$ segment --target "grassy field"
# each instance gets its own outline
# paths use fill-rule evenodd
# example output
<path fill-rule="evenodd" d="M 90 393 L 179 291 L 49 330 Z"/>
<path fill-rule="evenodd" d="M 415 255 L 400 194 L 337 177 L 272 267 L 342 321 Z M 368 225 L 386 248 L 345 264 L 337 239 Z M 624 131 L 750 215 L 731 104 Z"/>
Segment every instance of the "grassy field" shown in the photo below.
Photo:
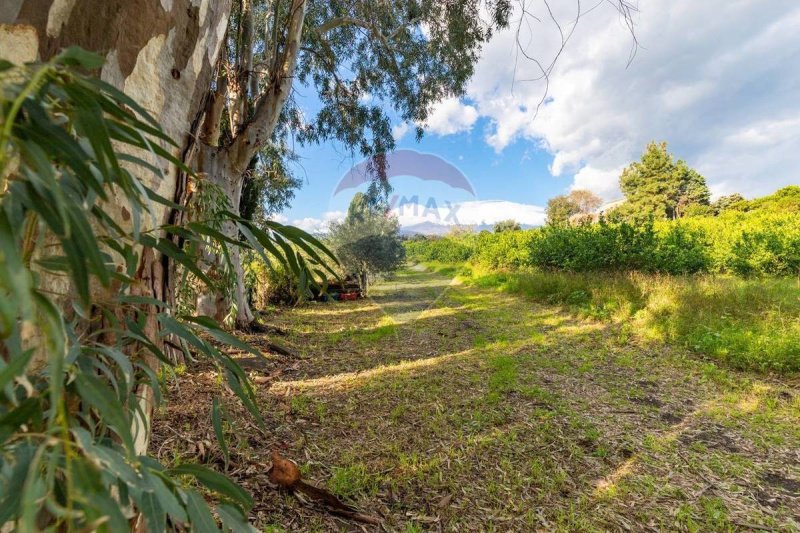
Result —
<path fill-rule="evenodd" d="M 266 434 L 254 426 L 210 368 L 193 368 L 177 382 L 168 384 L 170 400 L 156 422 L 152 452 L 165 461 L 205 460 L 226 469 L 207 414 L 213 395 L 222 397 L 231 420 L 224 430 L 232 437 L 229 473 L 253 493 L 257 501 L 250 520 L 262 531 L 358 531 L 361 526 L 334 517 L 306 502 L 270 488 L 265 475 L 271 449 L 298 461 L 307 480 L 325 486 L 366 512 L 381 516 L 388 531 L 509 531 L 680 530 L 685 531 L 798 530 L 800 517 L 800 384 L 795 378 L 753 374 L 728 368 L 614 320 L 564 307 L 563 302 L 589 306 L 570 287 L 565 300 L 536 298 L 523 289 L 508 290 L 505 282 L 472 275 L 467 284 L 451 277 L 458 269 L 430 271 L 416 266 L 377 286 L 370 300 L 304 306 L 272 314 L 267 321 L 288 333 L 277 340 L 298 352 L 298 358 L 270 356 L 264 361 L 238 355 L 257 383 L 260 408 L 268 421 Z M 253 335 L 247 339 L 263 346 L 265 338 Z"/>
<path fill-rule="evenodd" d="M 757 278 L 745 279 L 733 276 L 708 275 L 676 276 L 641 273 L 588 273 L 546 272 L 530 269 L 511 271 L 494 271 L 473 267 L 460 268 L 433 263 L 429 266 L 449 274 L 456 273 L 467 283 L 521 295 L 540 303 L 561 305 L 580 316 L 618 323 L 627 331 L 657 342 L 670 342 L 734 368 L 766 372 L 793 373 L 800 371 L 800 278 Z"/>

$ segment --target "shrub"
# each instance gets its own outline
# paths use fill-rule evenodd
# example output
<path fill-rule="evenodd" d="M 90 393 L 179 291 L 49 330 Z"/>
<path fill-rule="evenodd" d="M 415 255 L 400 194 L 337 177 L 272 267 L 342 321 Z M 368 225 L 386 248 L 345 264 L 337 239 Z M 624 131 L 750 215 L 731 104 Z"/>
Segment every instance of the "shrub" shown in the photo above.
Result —
<path fill-rule="evenodd" d="M 278 262 L 273 262 L 271 269 L 260 257 L 254 257 L 252 261 L 248 262 L 245 267 L 246 272 L 245 279 L 251 302 L 255 309 L 263 309 L 271 305 L 294 305 L 300 300 L 301 294 L 298 289 L 296 280 L 290 271 Z"/>
<path fill-rule="evenodd" d="M 468 243 L 469 238 L 450 238 L 433 237 L 421 240 L 409 240 L 404 242 L 407 256 L 412 259 L 420 261 L 436 261 L 450 263 L 467 262 L 471 257 L 474 250 Z"/>
<path fill-rule="evenodd" d="M 800 274 L 800 213 L 772 213 L 760 211 L 749 213 L 730 211 L 718 217 L 695 217 L 672 221 L 647 222 L 640 224 L 625 222 L 605 222 L 574 226 L 552 225 L 532 230 L 418 239 L 405 242 L 407 256 L 413 260 L 458 263 L 470 261 L 487 268 L 516 269 L 528 267 L 575 272 L 610 271 L 638 271 L 669 274 L 730 273 L 744 276 L 773 275 L 791 276 Z"/>
<path fill-rule="evenodd" d="M 536 233 L 532 231 L 513 231 L 509 232 L 490 233 L 486 232 L 480 234 L 474 239 L 473 252 L 474 260 L 483 265 L 494 268 L 520 268 L 531 264 L 531 245 Z"/>

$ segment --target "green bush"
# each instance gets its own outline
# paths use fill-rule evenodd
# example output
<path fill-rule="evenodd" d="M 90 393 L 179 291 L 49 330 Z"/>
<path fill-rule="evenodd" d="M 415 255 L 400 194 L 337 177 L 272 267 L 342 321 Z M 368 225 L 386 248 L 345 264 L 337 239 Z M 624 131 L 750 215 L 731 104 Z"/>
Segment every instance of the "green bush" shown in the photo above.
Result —
<path fill-rule="evenodd" d="M 449 263 L 465 262 L 469 260 L 474 252 L 474 250 L 469 241 L 473 240 L 469 237 L 452 238 L 448 237 L 430 237 L 432 238 L 408 240 L 404 242 L 407 257 L 420 261 L 435 261 Z"/>
<path fill-rule="evenodd" d="M 495 233 L 483 232 L 473 239 L 474 260 L 480 264 L 493 268 L 518 268 L 530 265 L 532 261 L 531 254 L 533 250 L 532 244 L 536 233 L 529 231 L 512 231 Z"/>
<path fill-rule="evenodd" d="M 251 304 L 255 309 L 262 310 L 272 305 L 293 305 L 300 301 L 301 293 L 298 288 L 296 280 L 292 275 L 291 271 L 277 261 L 273 261 L 270 268 L 259 255 L 252 254 L 252 260 L 245 263 L 245 281 Z"/>
<path fill-rule="evenodd" d="M 762 211 L 745 212 L 727 211 L 720 216 L 690 219 L 671 223 L 663 222 L 661 226 L 672 225 L 688 228 L 706 235 L 707 254 L 710 262 L 706 271 L 718 273 L 731 273 L 744 276 L 763 275 L 800 275 L 800 213 L 773 213 Z"/>
<path fill-rule="evenodd" d="M 470 262 L 492 269 L 516 269 L 530 267 L 571 272 L 618 271 L 637 271 L 668 274 L 729 273 L 745 276 L 770 275 L 792 276 L 800 274 L 800 213 L 784 213 L 728 211 L 717 217 L 698 217 L 652 223 L 605 222 L 573 226 L 547 226 L 533 230 L 419 239 L 405 242 L 407 255 L 411 260 L 453 263 Z"/>

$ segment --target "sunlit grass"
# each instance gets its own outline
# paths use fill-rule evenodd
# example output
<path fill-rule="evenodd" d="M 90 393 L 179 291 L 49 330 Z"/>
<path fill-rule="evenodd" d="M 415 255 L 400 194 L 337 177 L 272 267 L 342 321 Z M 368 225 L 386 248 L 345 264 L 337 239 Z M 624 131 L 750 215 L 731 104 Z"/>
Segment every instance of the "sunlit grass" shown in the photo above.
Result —
<path fill-rule="evenodd" d="M 565 305 L 583 317 L 626 323 L 626 329 L 621 332 L 624 341 L 629 333 L 635 333 L 644 339 L 680 344 L 700 354 L 712 357 L 736 368 L 783 372 L 800 371 L 800 279 L 773 278 L 755 279 L 715 276 L 683 277 L 635 273 L 619 274 L 583 274 L 533 271 L 507 272 L 491 272 L 473 268 L 467 282 L 479 288 L 496 288 L 502 291 L 522 295 L 542 303 Z"/>
<path fill-rule="evenodd" d="M 399 323 L 366 300 L 336 304 L 345 314 L 287 312 L 280 325 L 305 332 L 286 342 L 296 349 L 308 345 L 306 356 L 256 391 L 275 432 L 266 435 L 254 463 L 264 463 L 272 447 L 303 463 L 303 475 L 309 482 L 326 487 L 360 509 L 385 517 L 389 531 L 454 531 L 603 531 L 607 530 L 734 531 L 738 522 L 785 530 L 795 515 L 784 490 L 763 480 L 765 472 L 777 472 L 791 481 L 800 479 L 800 471 L 789 462 L 800 443 L 800 395 L 790 379 L 732 370 L 729 366 L 665 344 L 657 335 L 646 341 L 635 311 L 598 318 L 597 312 L 610 309 L 596 295 L 620 298 L 620 306 L 638 296 L 639 311 L 647 307 L 648 291 L 660 294 L 659 308 L 669 308 L 681 292 L 657 291 L 660 282 L 620 280 L 620 286 L 595 293 L 589 280 L 559 280 L 568 296 L 578 290 L 588 293 L 552 305 L 492 282 L 478 286 L 465 275 L 466 284 L 451 286 L 411 322 Z M 268 523 L 306 524 L 315 515 L 319 530 L 341 530 L 342 524 L 299 503 L 282 504 L 272 492 L 258 496 Z M 764 507 L 750 495 L 755 486 L 782 502 L 783 507 Z M 425 274 L 438 284 L 444 275 L 412 271 L 406 274 L 425 286 Z M 386 304 L 404 302 L 415 294 L 386 292 Z M 252 438 L 253 432 L 230 429 L 236 438 Z M 404 270 L 394 282 L 406 286 Z M 593 303 L 594 315 L 581 309 Z"/>

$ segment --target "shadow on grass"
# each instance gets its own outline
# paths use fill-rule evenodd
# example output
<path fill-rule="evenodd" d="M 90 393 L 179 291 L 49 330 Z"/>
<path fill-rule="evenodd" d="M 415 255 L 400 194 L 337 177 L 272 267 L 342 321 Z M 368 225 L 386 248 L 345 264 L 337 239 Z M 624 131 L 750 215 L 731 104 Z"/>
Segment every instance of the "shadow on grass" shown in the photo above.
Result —
<path fill-rule="evenodd" d="M 308 359 L 288 362 L 295 369 L 256 389 L 271 432 L 264 437 L 236 423 L 232 434 L 255 448 L 246 464 L 263 463 L 274 446 L 299 461 L 309 479 L 324 483 L 365 510 L 382 514 L 390 530 L 437 527 L 447 530 L 599 530 L 632 529 L 731 530 L 740 522 L 782 529 L 800 502 L 783 488 L 800 476 L 791 459 L 800 444 L 800 391 L 784 384 L 771 384 L 692 359 L 667 345 L 642 343 L 615 321 L 582 320 L 571 314 L 502 292 L 495 285 L 452 287 L 414 322 L 389 324 L 380 309 L 366 301 L 340 304 L 347 313 L 306 313 L 284 317 L 303 332 L 289 336 L 294 348 L 304 347 Z M 263 491 L 257 495 L 258 523 L 337 531 L 343 524 Z M 244 484 L 258 487 L 259 475 L 240 468 Z"/>

